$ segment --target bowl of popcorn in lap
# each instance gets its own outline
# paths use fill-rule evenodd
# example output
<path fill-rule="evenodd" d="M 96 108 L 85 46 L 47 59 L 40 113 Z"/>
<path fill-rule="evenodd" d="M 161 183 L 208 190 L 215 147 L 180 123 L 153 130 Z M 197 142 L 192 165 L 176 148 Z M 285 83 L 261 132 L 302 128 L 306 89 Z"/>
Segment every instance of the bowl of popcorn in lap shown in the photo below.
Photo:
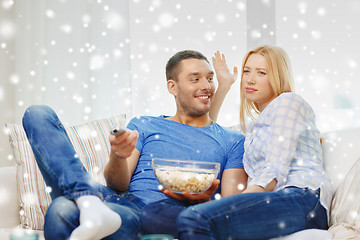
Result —
<path fill-rule="evenodd" d="M 156 177 L 159 182 L 164 188 L 169 189 L 176 193 L 181 193 L 184 191 L 188 192 L 192 194 L 199 194 L 204 192 L 211 186 L 213 182 L 217 177 L 220 170 L 220 163 L 184 160 L 167 159 L 153 158 L 152 161 L 152 166 L 154 173 Z"/>

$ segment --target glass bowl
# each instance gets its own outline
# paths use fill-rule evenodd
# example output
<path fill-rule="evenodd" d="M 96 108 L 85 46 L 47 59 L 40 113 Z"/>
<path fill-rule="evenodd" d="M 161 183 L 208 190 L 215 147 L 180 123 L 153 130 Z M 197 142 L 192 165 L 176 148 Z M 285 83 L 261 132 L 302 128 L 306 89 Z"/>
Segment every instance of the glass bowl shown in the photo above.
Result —
<path fill-rule="evenodd" d="M 191 161 L 183 160 L 166 159 L 154 158 L 152 161 L 152 167 L 154 171 L 156 177 L 159 182 L 164 188 L 171 189 L 173 192 L 180 193 L 184 191 L 188 192 L 192 194 L 197 194 L 201 193 L 205 191 L 211 186 L 213 182 L 217 177 L 220 170 L 220 163 L 212 162 Z"/>

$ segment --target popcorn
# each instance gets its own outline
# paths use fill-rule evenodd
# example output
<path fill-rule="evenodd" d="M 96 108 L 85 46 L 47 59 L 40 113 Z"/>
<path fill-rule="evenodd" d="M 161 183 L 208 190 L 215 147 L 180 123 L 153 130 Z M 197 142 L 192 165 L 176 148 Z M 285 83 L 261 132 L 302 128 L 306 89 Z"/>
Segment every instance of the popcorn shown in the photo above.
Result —
<path fill-rule="evenodd" d="M 155 169 L 154 171 L 157 178 L 162 185 L 166 188 L 168 188 L 175 192 L 179 192 L 186 191 L 190 193 L 201 193 L 208 189 L 211 185 L 215 178 L 215 173 L 205 173 L 209 171 L 205 169 L 197 169 L 197 172 L 194 172 L 194 169 L 175 167 L 171 170 L 165 169 Z"/>

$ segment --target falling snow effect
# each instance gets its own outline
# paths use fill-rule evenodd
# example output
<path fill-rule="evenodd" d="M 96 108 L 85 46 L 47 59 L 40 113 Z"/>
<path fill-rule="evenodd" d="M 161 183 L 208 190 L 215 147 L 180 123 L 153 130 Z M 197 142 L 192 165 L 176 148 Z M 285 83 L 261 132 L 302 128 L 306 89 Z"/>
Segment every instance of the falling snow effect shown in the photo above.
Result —
<path fill-rule="evenodd" d="M 45 8 L 34 8 L 33 12 L 19 12 L 16 19 L 12 18 L 15 2 L 11 0 L 3 0 L 0 4 L 1 19 L 0 26 L 0 61 L 5 64 L 5 72 L 1 72 L 0 93 L 0 103 L 9 106 L 16 105 L 16 112 L 22 112 L 31 104 L 43 103 L 55 106 L 57 111 L 65 122 L 82 122 L 86 120 L 103 118 L 125 111 L 129 116 L 148 114 L 154 115 L 174 113 L 173 97 L 167 92 L 164 74 L 164 66 L 169 56 L 178 50 L 190 48 L 202 51 L 209 57 L 218 49 L 226 54 L 229 66 L 241 66 L 241 61 L 246 49 L 246 41 L 257 41 L 269 35 L 270 22 L 247 28 L 245 14 L 248 9 L 245 1 L 226 1 L 219 6 L 219 1 L 207 1 L 206 6 L 207 11 L 199 14 L 196 8 L 202 8 L 201 1 L 180 1 L 176 2 L 161 0 L 146 1 L 136 0 L 130 1 L 129 7 L 123 6 L 119 2 L 109 5 L 101 1 L 94 1 L 88 6 L 91 11 L 84 11 L 75 7 L 71 1 L 56 1 Z M 275 34 L 278 45 L 286 49 L 292 61 L 296 91 L 306 99 L 314 108 L 320 130 L 325 131 L 341 129 L 360 125 L 359 70 L 360 57 L 356 53 L 360 38 L 359 19 L 360 6 L 358 1 L 333 1 L 327 2 L 278 0 L 275 19 L 277 23 Z M 234 125 L 238 123 L 239 94 L 235 89 L 227 98 L 219 121 L 225 125 Z M 332 149 L 336 149 L 342 140 L 335 136 L 331 140 Z M 2 145 L 8 144 L 8 137 L 4 131 L 0 136 Z M 5 159 L 13 160 L 12 155 L 5 153 L 0 147 L 0 154 Z M 0 188 L 0 202 L 7 198 L 7 193 Z M 27 16 L 44 16 L 40 23 Z M 17 54 L 16 46 L 29 51 Z M 334 171 L 343 166 L 335 163 L 332 167 Z M 34 202 L 34 196 L 28 196 L 28 203 Z M 349 148 L 359 146 L 354 142 L 350 142 Z M 343 180 L 345 176 L 338 174 L 338 181 Z M 15 4 L 31 4 L 26 0 Z M 296 164 L 303 165 L 300 158 Z M 263 1 L 264 6 L 272 1 Z M 101 146 L 97 145 L 95 150 L 100 150 Z M 44 28 L 45 32 L 35 31 Z M 355 211 L 351 216 L 358 217 Z M 130 13 L 122 9 L 130 9 Z M 285 141 L 280 137 L 277 141 Z M 351 157 L 343 154 L 343 158 Z M 279 227 L 286 226 L 282 222 Z M 239 191 L 244 187 L 239 185 Z M 18 115 L 16 121 L 21 120 Z M 214 197 L 219 200 L 220 195 Z M 3 123 L 4 117 L 0 116 Z"/>
<path fill-rule="evenodd" d="M 221 199 L 221 195 L 218 193 L 217 192 L 214 196 L 215 200 L 220 200 Z"/>
<path fill-rule="evenodd" d="M 243 191 L 245 189 L 245 185 L 244 184 L 240 184 L 237 186 L 238 190 Z"/>
<path fill-rule="evenodd" d="M 9 200 L 9 192 L 5 189 L 0 189 L 0 206 L 5 203 Z"/>
<path fill-rule="evenodd" d="M 2 87 L 0 85 L 0 101 L 4 100 L 5 93 Z"/>
<path fill-rule="evenodd" d="M 0 22 L 0 34 L 1 38 L 6 40 L 10 40 L 14 37 L 15 31 L 15 27 L 13 22 L 6 20 L 4 20 Z M 2 44 L 2 48 L 4 48 L 3 46 Z"/>

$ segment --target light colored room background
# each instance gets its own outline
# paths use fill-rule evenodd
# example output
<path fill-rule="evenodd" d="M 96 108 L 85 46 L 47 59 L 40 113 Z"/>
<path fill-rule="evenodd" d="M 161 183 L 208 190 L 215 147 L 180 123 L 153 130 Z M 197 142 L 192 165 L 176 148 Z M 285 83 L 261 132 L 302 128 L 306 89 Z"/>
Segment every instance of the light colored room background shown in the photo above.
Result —
<path fill-rule="evenodd" d="M 166 62 L 175 52 L 185 49 L 201 50 L 210 60 L 215 51 L 220 50 L 226 55 L 229 66 L 241 66 L 242 58 L 246 51 L 260 44 L 275 44 L 287 50 L 292 62 L 296 91 L 312 105 L 317 116 L 317 125 L 322 132 L 360 126 L 360 83 L 359 79 L 360 49 L 360 2 L 356 0 L 155 0 L 84 0 L 80 1 L 62 0 L 0 0 L 0 166 L 14 165 L 4 124 L 8 122 L 19 123 L 26 108 L 33 104 L 44 104 L 52 106 L 66 125 L 82 123 L 86 121 L 105 118 L 125 112 L 129 118 L 138 115 L 171 115 L 175 113 L 174 99 L 167 91 L 164 71 Z M 218 122 L 226 127 L 238 124 L 239 106 L 239 79 L 230 91 L 221 110 Z"/>

